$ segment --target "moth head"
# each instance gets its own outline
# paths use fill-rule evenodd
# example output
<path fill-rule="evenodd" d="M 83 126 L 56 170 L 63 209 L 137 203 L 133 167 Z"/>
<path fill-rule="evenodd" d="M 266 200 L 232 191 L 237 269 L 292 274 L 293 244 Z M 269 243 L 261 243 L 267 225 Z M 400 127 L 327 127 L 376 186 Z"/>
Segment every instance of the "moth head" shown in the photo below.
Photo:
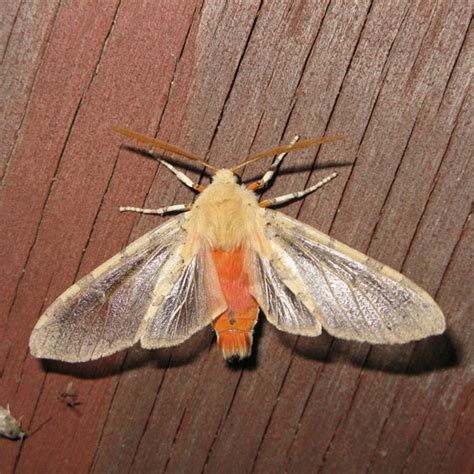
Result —
<path fill-rule="evenodd" d="M 242 179 L 239 175 L 228 169 L 219 169 L 215 174 L 212 179 L 213 183 L 228 184 L 242 184 Z"/>

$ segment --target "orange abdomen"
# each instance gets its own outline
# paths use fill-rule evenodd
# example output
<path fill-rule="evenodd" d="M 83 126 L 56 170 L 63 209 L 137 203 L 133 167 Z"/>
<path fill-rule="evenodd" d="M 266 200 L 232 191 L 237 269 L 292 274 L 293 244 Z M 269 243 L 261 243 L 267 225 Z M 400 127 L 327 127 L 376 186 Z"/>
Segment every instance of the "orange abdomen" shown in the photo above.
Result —
<path fill-rule="evenodd" d="M 232 251 L 214 250 L 212 253 L 222 291 L 228 306 L 228 310 L 213 321 L 213 325 L 217 335 L 218 344 L 226 360 L 233 361 L 247 357 L 251 354 L 253 329 L 257 319 L 259 308 L 249 289 L 249 278 L 244 265 L 245 251 L 241 248 Z"/>

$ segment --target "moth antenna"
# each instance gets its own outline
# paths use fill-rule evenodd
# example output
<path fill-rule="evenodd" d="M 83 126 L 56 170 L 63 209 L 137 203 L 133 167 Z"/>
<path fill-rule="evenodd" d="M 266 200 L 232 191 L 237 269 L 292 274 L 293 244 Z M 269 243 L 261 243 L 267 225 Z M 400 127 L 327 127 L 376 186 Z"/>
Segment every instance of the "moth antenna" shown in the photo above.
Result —
<path fill-rule="evenodd" d="M 290 152 L 299 149 L 303 149 L 312 147 L 321 144 L 330 143 L 345 139 L 341 136 L 326 136 L 320 138 L 305 140 L 292 144 L 279 146 L 271 149 L 260 152 L 252 156 L 244 162 L 236 166 L 231 168 L 231 171 L 234 172 L 243 167 L 251 163 L 253 163 L 262 159 L 282 153 Z"/>
<path fill-rule="evenodd" d="M 149 144 L 157 148 L 164 150 L 200 163 L 201 165 L 210 169 L 215 173 L 215 172 L 219 171 L 219 168 L 213 166 L 206 162 L 196 155 L 192 153 L 170 144 L 130 131 L 129 130 L 114 126 L 110 126 L 111 130 L 115 132 L 143 143 Z"/>

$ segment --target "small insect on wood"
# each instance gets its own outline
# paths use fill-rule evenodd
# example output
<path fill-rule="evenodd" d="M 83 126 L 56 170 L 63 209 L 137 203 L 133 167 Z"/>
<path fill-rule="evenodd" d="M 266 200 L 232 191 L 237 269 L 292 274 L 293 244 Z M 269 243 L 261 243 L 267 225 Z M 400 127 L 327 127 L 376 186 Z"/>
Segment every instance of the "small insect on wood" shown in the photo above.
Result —
<path fill-rule="evenodd" d="M 309 194 L 335 177 L 334 173 L 306 190 L 259 202 L 255 192 L 264 189 L 273 178 L 287 152 L 335 141 L 340 137 L 326 137 L 298 142 L 297 138 L 290 144 L 259 153 L 231 169 L 218 169 L 193 154 L 170 145 L 123 129 L 113 128 L 118 133 L 200 163 L 214 172 L 212 183 L 206 188 L 196 184 L 165 160 L 159 160 L 183 183 L 200 193 L 194 204 L 175 205 L 158 209 L 123 207 L 119 210 L 163 215 L 168 212 L 187 211 L 170 219 L 134 242 L 63 293 L 43 314 L 33 331 L 30 341 L 31 353 L 37 357 L 76 362 L 96 359 L 129 347 L 139 341 L 144 348 L 152 349 L 180 344 L 202 328 L 212 323 L 217 336 L 218 345 L 225 359 L 232 361 L 243 359 L 251 354 L 253 329 L 260 309 L 271 323 L 282 331 L 307 336 L 318 336 L 323 329 L 337 337 L 378 344 L 403 343 L 441 333 L 445 330 L 445 319 L 439 307 L 428 294 L 403 275 L 305 224 L 268 208 Z M 250 163 L 276 155 L 274 162 L 261 179 L 246 186 L 238 184 L 237 170 Z"/>
<path fill-rule="evenodd" d="M 21 419 L 19 420 L 15 419 L 11 413 L 8 404 L 6 408 L 0 406 L 0 436 L 13 440 L 23 439 L 28 435 L 26 431 L 21 427 Z"/>
<path fill-rule="evenodd" d="M 57 398 L 62 402 L 68 407 L 70 408 L 74 408 L 77 406 L 82 404 L 78 399 L 79 394 L 78 393 L 73 387 L 73 382 L 69 382 L 67 386 L 65 391 L 60 393 Z"/>

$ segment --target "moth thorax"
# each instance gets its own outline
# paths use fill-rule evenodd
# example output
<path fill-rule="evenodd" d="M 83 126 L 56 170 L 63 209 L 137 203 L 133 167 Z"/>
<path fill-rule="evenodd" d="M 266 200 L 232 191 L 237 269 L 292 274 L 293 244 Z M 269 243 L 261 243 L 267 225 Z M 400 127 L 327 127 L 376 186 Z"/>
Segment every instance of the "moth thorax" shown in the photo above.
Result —
<path fill-rule="evenodd" d="M 243 204 L 240 199 L 221 199 L 213 202 L 204 202 L 196 211 L 194 216 L 194 223 L 197 234 L 206 241 L 211 248 L 216 248 L 226 250 L 232 250 L 243 245 L 247 245 L 255 232 L 255 214 L 254 209 L 249 206 Z"/>

